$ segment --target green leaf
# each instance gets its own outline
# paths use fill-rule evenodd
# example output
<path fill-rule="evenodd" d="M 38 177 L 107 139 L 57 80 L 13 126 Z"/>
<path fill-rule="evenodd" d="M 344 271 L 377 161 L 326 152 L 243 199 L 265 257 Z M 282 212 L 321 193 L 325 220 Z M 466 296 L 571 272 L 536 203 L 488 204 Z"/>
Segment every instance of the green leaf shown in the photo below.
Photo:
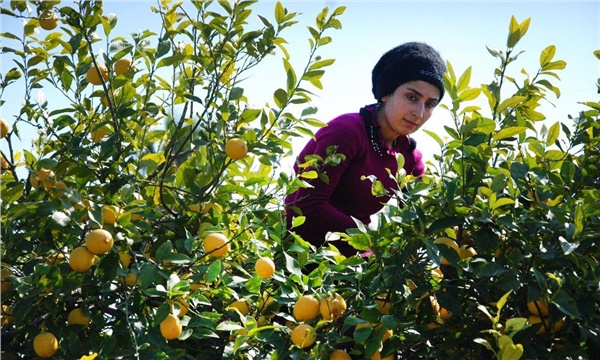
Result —
<path fill-rule="evenodd" d="M 207 270 L 206 274 L 205 275 L 205 280 L 208 282 L 212 282 L 216 280 L 219 276 L 221 273 L 222 269 L 222 265 L 221 261 L 217 260 L 212 263 Z"/>
<path fill-rule="evenodd" d="M 324 60 L 316 61 L 309 66 L 308 70 L 313 70 L 320 69 L 320 68 L 332 65 L 335 61 L 335 59 L 326 59 Z"/>
<path fill-rule="evenodd" d="M 558 60 L 560 61 L 551 62 L 547 64 L 546 64 L 542 67 L 542 71 L 557 70 L 562 70 L 566 68 L 566 62 L 562 60 Z"/>
<path fill-rule="evenodd" d="M 511 331 L 517 332 L 524 328 L 526 326 L 528 318 L 523 318 L 517 317 L 519 318 L 511 318 L 506 321 L 505 328 L 505 332 L 508 333 L 513 332 Z"/>
<path fill-rule="evenodd" d="M 428 130 L 424 129 L 423 131 L 435 140 L 441 148 L 443 146 L 444 142 L 439 135 L 435 132 Z"/>
<path fill-rule="evenodd" d="M 308 171 L 300 173 L 298 176 L 305 179 L 314 179 L 318 178 L 318 174 L 317 171 L 311 170 L 312 171 Z"/>
<path fill-rule="evenodd" d="M 474 132 L 486 134 L 490 134 L 494 132 L 496 128 L 496 122 L 491 119 L 485 118 L 477 118 L 470 121 L 463 125 L 462 132 L 468 134 Z"/>
<path fill-rule="evenodd" d="M 302 273 L 299 266 L 298 262 L 294 257 L 290 256 L 285 252 L 284 251 L 284 255 L 286 262 L 286 269 L 291 273 L 296 275 L 301 278 L 302 277 Z"/>
<path fill-rule="evenodd" d="M 470 82 L 472 69 L 472 66 L 469 66 L 463 73 L 458 80 L 457 84 L 456 85 L 456 91 L 459 93 L 466 89 L 467 89 L 468 86 Z"/>
<path fill-rule="evenodd" d="M 229 332 L 238 330 L 244 328 L 239 323 L 231 321 L 223 321 L 217 325 L 216 330 Z"/>
<path fill-rule="evenodd" d="M 514 16 L 512 16 L 509 27 L 509 35 L 507 41 L 507 48 L 514 48 L 520 40 L 526 33 L 528 29 L 530 22 L 530 18 L 528 18 L 519 24 Z"/>
<path fill-rule="evenodd" d="M 494 201 L 490 204 L 492 209 L 494 209 L 494 210 L 502 206 L 510 205 L 514 205 L 515 203 L 515 201 L 513 199 L 509 198 L 501 198 L 495 201 Z"/>
<path fill-rule="evenodd" d="M 528 99 L 524 96 L 518 96 L 516 95 L 504 100 L 498 107 L 497 110 L 498 112 L 502 112 L 507 109 L 516 107 L 518 104 Z"/>
<path fill-rule="evenodd" d="M 172 243 L 169 241 L 165 241 L 164 243 L 160 245 L 155 254 L 157 260 L 162 262 L 164 258 L 172 253 Z"/>
<path fill-rule="evenodd" d="M 516 126 L 514 127 L 509 127 L 501 130 L 496 133 L 493 137 L 493 141 L 500 141 L 504 139 L 518 135 L 524 132 L 529 128 L 525 127 L 520 127 Z"/>
<path fill-rule="evenodd" d="M 483 346 L 487 348 L 488 350 L 492 351 L 493 349 L 491 345 L 488 341 L 482 338 L 477 338 L 473 340 L 474 342 Z"/>
<path fill-rule="evenodd" d="M 284 21 L 285 17 L 285 9 L 281 3 L 281 2 L 278 1 L 276 4 L 274 11 L 274 13 L 275 19 L 277 24 L 281 24 Z"/>
<path fill-rule="evenodd" d="M 294 217 L 292 223 L 292 228 L 295 228 L 303 224 L 305 221 L 306 220 L 305 216 L 296 216 L 298 217 Z"/>
<path fill-rule="evenodd" d="M 520 30 L 518 22 L 514 16 L 512 16 L 510 21 L 509 28 L 509 35 L 506 44 L 508 48 L 513 48 L 518 42 L 520 38 Z"/>
<path fill-rule="evenodd" d="M 283 108 L 288 99 L 288 95 L 287 92 L 280 88 L 275 91 L 274 95 L 274 99 L 275 103 L 279 108 Z"/>
<path fill-rule="evenodd" d="M 511 343 L 506 345 L 507 346 L 502 347 L 501 352 L 501 360 L 517 360 L 521 358 L 524 352 L 524 349 L 522 344 L 513 344 L 511 340 Z"/>
<path fill-rule="evenodd" d="M 482 277 L 491 277 L 500 275 L 506 272 L 506 269 L 500 265 L 496 263 L 491 262 L 487 262 L 477 266 L 476 271 L 477 274 Z"/>
<path fill-rule="evenodd" d="M 505 347 L 514 344 L 512 338 L 506 335 L 502 335 L 497 339 L 498 345 L 501 350 Z"/>
<path fill-rule="evenodd" d="M 578 243 L 571 243 L 566 240 L 563 236 L 559 236 L 559 240 L 562 250 L 565 255 L 569 255 L 570 254 L 578 248 L 580 244 Z"/>
<path fill-rule="evenodd" d="M 542 67 L 549 63 L 550 63 L 554 56 L 556 51 L 556 47 L 554 45 L 550 45 L 543 50 L 540 55 L 540 66 Z"/>
<path fill-rule="evenodd" d="M 579 319 L 582 317 L 577 307 L 577 302 L 568 294 L 566 290 L 560 289 L 552 299 L 552 304 L 560 311 L 565 315 Z"/>
<path fill-rule="evenodd" d="M 550 127 L 546 136 L 546 145 L 549 146 L 554 144 L 558 138 L 560 134 L 560 122 L 556 121 L 558 122 L 555 123 Z"/>
<path fill-rule="evenodd" d="M 481 88 L 470 88 L 460 92 L 459 97 L 460 100 L 463 101 L 475 100 L 481 93 Z"/>
<path fill-rule="evenodd" d="M 505 293 L 497 303 L 496 306 L 500 312 L 505 305 L 508 299 L 512 292 L 512 290 L 509 290 L 509 291 Z"/>
<path fill-rule="evenodd" d="M 288 94 L 291 95 L 293 90 L 296 88 L 297 78 L 297 76 L 290 62 L 285 58 L 282 59 L 284 66 L 284 67 L 287 77 L 287 86 Z"/>

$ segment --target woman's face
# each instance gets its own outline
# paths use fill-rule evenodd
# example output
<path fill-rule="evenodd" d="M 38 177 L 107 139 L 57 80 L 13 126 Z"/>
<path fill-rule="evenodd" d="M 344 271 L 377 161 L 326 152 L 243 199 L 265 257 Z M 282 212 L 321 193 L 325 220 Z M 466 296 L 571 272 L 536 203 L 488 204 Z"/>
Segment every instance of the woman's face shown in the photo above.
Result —
<path fill-rule="evenodd" d="M 418 80 L 404 83 L 401 85 L 391 94 L 382 98 L 383 108 L 378 119 L 381 127 L 381 134 L 386 141 L 390 142 L 399 136 L 405 136 L 413 133 L 419 129 L 430 117 L 440 98 L 440 92 L 436 86 L 424 81 Z"/>

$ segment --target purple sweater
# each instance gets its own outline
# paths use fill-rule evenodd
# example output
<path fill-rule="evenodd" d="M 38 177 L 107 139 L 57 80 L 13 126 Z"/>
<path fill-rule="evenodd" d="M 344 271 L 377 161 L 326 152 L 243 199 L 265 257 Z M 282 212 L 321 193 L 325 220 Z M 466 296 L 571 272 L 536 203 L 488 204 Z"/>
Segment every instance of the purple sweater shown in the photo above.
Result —
<path fill-rule="evenodd" d="M 370 216 L 381 210 L 384 204 L 388 202 L 391 196 L 379 197 L 374 196 L 371 191 L 372 182 L 367 179 L 361 181 L 362 176 L 374 175 L 388 191 L 398 188 L 396 182 L 390 178 L 387 168 L 395 175 L 397 171 L 397 161 L 394 153 L 400 153 L 405 157 L 405 173 L 420 177 L 426 172 L 420 151 L 410 149 L 411 139 L 407 137 L 397 138 L 394 148 L 388 149 L 381 143 L 381 155 L 373 148 L 365 122 L 359 113 L 343 114 L 330 121 L 327 125 L 316 132 L 315 139 L 311 139 L 299 155 L 293 170 L 298 171 L 298 163 L 303 163 L 306 155 L 316 154 L 325 159 L 327 147 L 337 145 L 337 153 L 345 154 L 346 160 L 335 166 L 329 166 L 323 169 L 329 178 L 329 185 L 317 178 L 309 182 L 314 188 L 302 188 L 285 197 L 287 224 L 289 229 L 293 217 L 299 215 L 291 206 L 299 208 L 306 219 L 302 225 L 291 230 L 314 245 L 319 246 L 324 243 L 326 232 L 344 232 L 348 229 L 357 227 L 351 216 L 359 220 L 366 225 L 370 222 Z M 335 242 L 335 246 L 346 256 L 354 255 L 357 251 L 345 242 Z M 374 131 L 378 132 L 375 109 L 370 106 L 365 108 L 371 113 L 371 122 L 375 126 Z"/>

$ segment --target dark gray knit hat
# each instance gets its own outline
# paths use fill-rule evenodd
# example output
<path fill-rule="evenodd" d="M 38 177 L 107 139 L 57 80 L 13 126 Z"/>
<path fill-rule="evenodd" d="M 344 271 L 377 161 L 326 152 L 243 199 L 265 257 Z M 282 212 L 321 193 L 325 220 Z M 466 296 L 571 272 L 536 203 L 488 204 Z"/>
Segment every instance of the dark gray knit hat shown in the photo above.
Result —
<path fill-rule="evenodd" d="M 425 43 L 417 42 L 408 42 L 392 49 L 385 53 L 379 60 L 372 71 L 372 91 L 376 99 L 379 101 L 385 96 L 393 93 L 397 87 L 404 83 L 411 81 L 420 80 L 425 81 L 437 87 L 440 92 L 440 101 L 444 94 L 443 75 L 446 71 L 445 63 L 438 52 L 433 48 Z"/>

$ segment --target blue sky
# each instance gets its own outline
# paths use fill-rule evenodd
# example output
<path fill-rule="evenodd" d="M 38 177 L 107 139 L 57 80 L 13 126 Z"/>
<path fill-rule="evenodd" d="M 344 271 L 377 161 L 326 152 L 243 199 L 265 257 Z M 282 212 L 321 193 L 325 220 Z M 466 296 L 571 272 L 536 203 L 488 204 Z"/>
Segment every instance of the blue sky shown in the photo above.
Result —
<path fill-rule="evenodd" d="M 548 117 L 548 124 L 566 120 L 569 114 L 575 115 L 585 107 L 577 103 L 583 101 L 598 100 L 595 84 L 600 74 L 600 63 L 591 53 L 600 48 L 600 0 L 579 2 L 537 1 L 524 2 L 510 1 L 379 1 L 282 1 L 289 10 L 301 13 L 298 24 L 283 34 L 290 44 L 293 64 L 302 64 L 309 49 L 307 25 L 312 25 L 317 14 L 324 7 L 347 6 L 346 12 L 340 17 L 344 29 L 328 33 L 334 40 L 320 52 L 324 58 L 335 58 L 337 62 L 326 70 L 323 80 L 324 90 L 317 92 L 313 105 L 319 108 L 318 117 L 324 122 L 342 113 L 356 111 L 362 106 L 373 102 L 370 79 L 371 69 L 381 55 L 390 48 L 407 41 L 424 41 L 436 48 L 452 65 L 457 73 L 462 73 L 468 66 L 472 66 L 472 86 L 489 83 L 493 78 L 493 70 L 499 63 L 485 50 L 487 45 L 504 51 L 510 18 L 514 15 L 519 22 L 531 17 L 530 29 L 516 49 L 525 51 L 509 70 L 509 75 L 522 80 L 520 71 L 523 67 L 532 75 L 539 68 L 539 53 L 550 44 L 557 47 L 555 60 L 561 59 L 567 61 L 567 68 L 560 73 L 561 81 L 555 84 L 563 91 L 560 98 L 548 97 L 555 105 L 545 105 L 539 110 Z M 114 34 L 129 37 L 129 33 L 158 26 L 159 18 L 148 9 L 155 1 L 113 1 L 105 1 L 105 13 L 117 13 L 119 21 Z M 279 57 L 275 57 L 257 68 L 255 74 L 243 84 L 252 104 L 259 106 L 272 101 L 272 93 L 285 82 L 277 77 L 283 74 Z M 439 153 L 439 146 L 422 131 L 414 135 L 427 160 L 432 160 L 435 153 Z M 424 128 L 443 135 L 443 125 L 448 124 L 450 119 L 445 109 L 438 109 Z M 2 116 L 12 122 L 21 102 L 15 87 L 8 96 L 18 101 L 10 101 L 1 108 Z M 252 7 L 254 15 L 259 14 L 272 18 L 275 1 L 261 1 Z M 1 30 L 14 32 L 21 22 L 3 16 Z M 2 73 L 13 66 L 3 57 Z M 25 137 L 23 146 L 28 147 L 30 140 Z M 298 142 L 295 147 L 299 150 L 304 142 Z"/>

